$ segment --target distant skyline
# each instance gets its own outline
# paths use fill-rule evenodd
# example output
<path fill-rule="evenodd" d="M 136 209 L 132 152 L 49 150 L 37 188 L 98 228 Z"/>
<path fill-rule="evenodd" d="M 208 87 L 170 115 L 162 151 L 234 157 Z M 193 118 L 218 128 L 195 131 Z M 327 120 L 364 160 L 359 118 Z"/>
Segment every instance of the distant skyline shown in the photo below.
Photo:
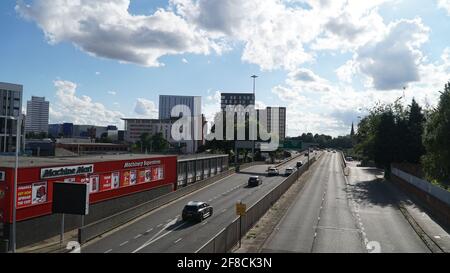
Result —
<path fill-rule="evenodd" d="M 220 92 L 253 92 L 253 75 L 258 75 L 256 82 L 256 99 L 258 107 L 273 106 L 287 106 L 287 136 L 295 136 L 308 132 L 329 134 L 334 136 L 348 134 L 352 126 L 376 101 L 391 102 L 405 94 L 404 104 L 409 104 L 413 96 L 422 105 L 434 105 L 446 81 L 450 80 L 450 0 L 376 0 L 372 1 L 346 0 L 323 1 L 317 0 L 130 0 L 94 0 L 62 1 L 29 0 L 19 1 L 8 0 L 0 2 L 0 60 L 0 81 L 24 85 L 23 107 L 32 96 L 46 97 L 50 102 L 50 123 L 71 122 L 79 124 L 116 125 L 123 129 L 123 117 L 158 118 L 158 95 L 177 95 L 202 96 L 203 112 L 209 120 L 220 108 Z"/>

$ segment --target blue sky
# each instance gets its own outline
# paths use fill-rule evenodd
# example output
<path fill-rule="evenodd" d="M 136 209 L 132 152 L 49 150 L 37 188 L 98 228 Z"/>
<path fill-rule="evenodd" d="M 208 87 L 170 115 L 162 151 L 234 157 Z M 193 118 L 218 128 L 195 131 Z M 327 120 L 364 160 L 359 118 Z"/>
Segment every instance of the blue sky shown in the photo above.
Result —
<path fill-rule="evenodd" d="M 0 44 L 0 81 L 24 84 L 24 99 L 29 99 L 31 95 L 44 96 L 51 102 L 51 122 L 69 122 L 122 125 L 119 117 L 155 117 L 159 94 L 203 95 L 204 112 L 209 118 L 218 108 L 217 91 L 232 92 L 252 91 L 251 75 L 258 74 L 257 99 L 261 105 L 288 106 L 288 134 L 293 136 L 308 131 L 337 135 L 347 133 L 353 121 L 377 100 L 389 102 L 403 94 L 403 87 L 407 87 L 405 105 L 413 97 L 424 103 L 436 103 L 436 93 L 450 77 L 450 37 L 450 1 L 388 0 L 376 0 L 362 7 L 354 1 L 328 1 L 269 0 L 265 2 L 236 0 L 223 1 L 215 0 L 130 0 L 82 0 L 83 10 L 78 6 L 65 6 L 61 0 L 7 1 L 0 2 L 0 36 L 5 37 Z"/>

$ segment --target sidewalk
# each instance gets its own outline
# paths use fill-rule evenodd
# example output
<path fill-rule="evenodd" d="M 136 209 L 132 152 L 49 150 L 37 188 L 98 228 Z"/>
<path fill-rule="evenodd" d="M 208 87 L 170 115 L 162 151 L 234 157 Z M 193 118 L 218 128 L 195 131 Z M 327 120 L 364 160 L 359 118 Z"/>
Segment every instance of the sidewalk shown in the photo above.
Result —
<path fill-rule="evenodd" d="M 72 251 L 65 249 L 69 242 L 78 242 L 78 229 L 73 231 L 67 232 L 64 235 L 64 240 L 62 244 L 60 242 L 60 237 L 59 235 L 40 242 L 35 244 L 24 247 L 17 249 L 17 253 L 66 253 Z"/>
<path fill-rule="evenodd" d="M 450 253 L 450 234 L 442 227 L 438 224 L 429 216 L 425 210 L 415 203 L 402 191 L 396 186 L 391 183 L 388 184 L 394 194 L 399 197 L 398 200 L 406 200 L 404 201 L 399 201 L 400 208 L 406 211 L 406 217 L 410 216 L 415 223 L 419 226 L 419 231 L 423 232 L 427 236 L 426 240 L 432 241 L 427 243 L 434 247 L 438 246 L 437 252 L 441 252 Z M 409 221 L 411 219 L 406 219 Z"/>

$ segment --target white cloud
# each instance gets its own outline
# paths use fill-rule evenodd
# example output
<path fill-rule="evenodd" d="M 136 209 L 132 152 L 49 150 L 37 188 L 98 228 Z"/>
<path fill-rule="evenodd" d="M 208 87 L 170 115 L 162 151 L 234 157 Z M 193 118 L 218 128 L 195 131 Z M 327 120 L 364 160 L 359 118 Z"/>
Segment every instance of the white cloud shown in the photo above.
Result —
<path fill-rule="evenodd" d="M 329 92 L 332 88 L 331 84 L 328 80 L 324 79 L 317 75 L 313 71 L 304 68 L 300 68 L 289 73 L 286 82 L 289 86 L 294 87 L 299 90 L 302 90 L 302 92 Z"/>
<path fill-rule="evenodd" d="M 102 74 L 100 73 L 102 72 L 95 72 L 95 76 L 96 74 L 97 76 Z"/>
<path fill-rule="evenodd" d="M 108 94 L 113 96 L 117 95 L 117 92 L 113 91 L 108 91 Z"/>
<path fill-rule="evenodd" d="M 153 101 L 141 98 L 138 98 L 135 105 L 134 110 L 134 112 L 140 116 L 150 119 L 154 119 L 158 118 L 158 109 Z"/>
<path fill-rule="evenodd" d="M 369 87 L 373 87 L 378 90 L 390 90 L 401 89 L 412 83 L 420 81 L 419 65 L 425 61 L 424 56 L 420 49 L 423 44 L 428 41 L 428 37 L 430 29 L 423 24 L 421 18 L 417 18 L 413 20 L 406 20 L 404 19 L 390 23 L 387 27 L 383 36 L 380 40 L 373 40 L 358 48 L 353 59 L 337 70 L 338 77 L 348 82 L 351 78 L 352 74 L 359 73 L 367 77 Z"/>
<path fill-rule="evenodd" d="M 83 95 L 79 96 L 76 94 L 77 90 L 77 84 L 69 81 L 58 80 L 53 82 L 56 89 L 56 100 L 51 104 L 50 113 L 50 120 L 55 123 L 70 122 L 78 124 L 86 124 L 102 126 L 109 125 L 113 125 L 120 126 L 122 123 L 121 119 L 123 115 L 121 112 L 109 110 L 101 103 L 95 102 L 88 96 Z"/>
<path fill-rule="evenodd" d="M 450 0 L 438 0 L 438 7 L 446 10 L 449 16 L 450 16 Z"/>
<path fill-rule="evenodd" d="M 21 0 L 17 4 L 16 9 L 23 17 L 36 22 L 43 31 L 51 44 L 55 44 L 66 41 L 70 42 L 82 50 L 92 55 L 105 58 L 118 60 L 122 62 L 133 63 L 146 66 L 158 66 L 162 65 L 158 60 L 161 56 L 185 53 L 208 54 L 213 50 L 220 50 L 220 47 L 206 37 L 201 31 L 197 31 L 182 18 L 171 11 L 163 9 L 159 9 L 151 15 L 147 16 L 140 15 L 136 16 L 128 12 L 130 0 L 80 0 L 76 1 L 56 0 L 51 1 L 41 0 L 34 0 L 31 5 L 27 5 Z"/>
<path fill-rule="evenodd" d="M 182 62 L 186 64 L 188 64 L 189 63 L 187 59 L 186 58 L 182 58 Z"/>
<path fill-rule="evenodd" d="M 82 50 L 96 56 L 148 66 L 161 66 L 159 59 L 161 56 L 187 53 L 198 54 L 221 53 L 237 46 L 243 46 L 242 61 L 257 65 L 264 70 L 284 69 L 290 71 L 297 69 L 302 64 L 315 61 L 316 56 L 315 49 L 333 49 L 350 50 L 376 37 L 384 25 L 377 9 L 381 5 L 395 0 L 375 0 L 367 3 L 357 0 L 337 0 L 333 1 L 301 0 L 169 0 L 169 6 L 160 8 L 151 15 L 131 15 L 128 10 L 131 0 L 81 0 L 75 1 L 57 0 L 53 1 L 33 0 L 31 5 L 25 5 L 22 0 L 18 2 L 16 9 L 22 16 L 37 23 L 44 31 L 50 43 L 71 42 Z M 306 5 L 295 5 L 300 2 Z M 314 50 L 307 50 L 309 46 Z"/>

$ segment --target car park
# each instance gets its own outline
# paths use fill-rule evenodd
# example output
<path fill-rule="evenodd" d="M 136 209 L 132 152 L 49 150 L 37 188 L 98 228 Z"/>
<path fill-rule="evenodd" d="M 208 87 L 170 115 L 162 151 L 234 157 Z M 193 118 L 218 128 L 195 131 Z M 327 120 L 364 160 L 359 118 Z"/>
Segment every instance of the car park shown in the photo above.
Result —
<path fill-rule="evenodd" d="M 196 221 L 201 222 L 205 219 L 212 216 L 213 214 L 213 208 L 208 204 L 204 202 L 192 201 L 187 204 L 184 208 L 182 213 L 182 217 L 183 221 L 193 220 Z"/>
<path fill-rule="evenodd" d="M 262 179 L 258 176 L 253 176 L 249 178 L 248 183 L 248 187 L 256 187 L 262 184 Z"/>

